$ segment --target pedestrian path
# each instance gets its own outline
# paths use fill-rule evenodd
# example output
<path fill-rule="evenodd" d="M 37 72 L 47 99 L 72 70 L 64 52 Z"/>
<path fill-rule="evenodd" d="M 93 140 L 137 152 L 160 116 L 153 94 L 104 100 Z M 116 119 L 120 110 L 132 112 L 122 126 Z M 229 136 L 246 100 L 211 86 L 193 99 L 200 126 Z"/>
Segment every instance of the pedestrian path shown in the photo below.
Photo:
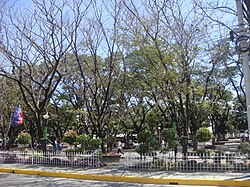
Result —
<path fill-rule="evenodd" d="M 226 172 L 222 173 L 218 172 L 186 172 L 164 171 L 157 171 L 125 170 L 118 167 L 120 166 L 107 166 L 99 168 L 89 169 L 82 168 L 50 167 L 35 165 L 11 164 L 2 164 L 0 167 L 0 172 L 19 174 L 39 175 L 42 176 L 51 177 L 72 178 L 76 179 L 95 180 L 102 181 L 125 182 L 137 183 L 152 184 L 161 184 L 184 185 L 193 185 L 216 186 L 241 186 L 250 187 L 250 173 L 242 173 Z"/>

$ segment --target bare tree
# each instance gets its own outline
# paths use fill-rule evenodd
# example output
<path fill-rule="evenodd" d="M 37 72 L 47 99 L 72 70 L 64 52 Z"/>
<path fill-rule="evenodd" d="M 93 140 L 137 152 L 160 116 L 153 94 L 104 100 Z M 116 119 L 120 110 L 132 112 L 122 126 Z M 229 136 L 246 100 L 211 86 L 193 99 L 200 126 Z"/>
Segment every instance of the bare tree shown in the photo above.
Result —
<path fill-rule="evenodd" d="M 22 9 L 22 12 L 18 11 L 13 5 L 3 16 L 0 28 L 1 28 L 1 32 L 0 53 L 4 56 L 5 60 L 0 70 L 0 75 L 12 80 L 16 82 L 20 89 L 23 100 L 27 107 L 34 115 L 38 132 L 38 137 L 41 141 L 43 137 L 44 126 L 42 116 L 47 112 L 47 108 L 50 99 L 57 88 L 64 74 L 63 69 L 71 45 L 74 39 L 74 35 L 80 24 L 74 18 L 81 14 L 83 17 L 86 6 L 80 1 L 72 1 L 71 4 L 66 1 L 60 1 L 56 3 L 54 0 L 46 1 L 44 0 L 40 1 L 34 0 L 30 9 L 27 7 Z"/>
<path fill-rule="evenodd" d="M 71 101 L 76 108 L 77 109 L 86 111 L 88 120 L 92 135 L 95 134 L 100 138 L 104 140 L 107 138 L 109 133 L 113 133 L 113 127 L 111 124 L 111 118 L 114 113 L 114 95 L 117 88 L 119 76 L 119 62 L 121 57 L 119 54 L 120 49 L 119 49 L 117 33 L 117 22 L 118 22 L 122 4 L 118 1 L 102 1 L 101 3 L 95 2 L 90 7 L 92 11 L 92 16 L 90 15 L 86 23 L 81 25 L 81 29 L 76 33 L 75 31 L 74 35 L 75 39 L 71 46 L 77 66 L 77 70 L 79 70 L 78 76 L 78 80 L 71 79 L 71 89 L 70 93 L 76 98 Z M 104 153 L 104 141 L 102 147 Z"/>

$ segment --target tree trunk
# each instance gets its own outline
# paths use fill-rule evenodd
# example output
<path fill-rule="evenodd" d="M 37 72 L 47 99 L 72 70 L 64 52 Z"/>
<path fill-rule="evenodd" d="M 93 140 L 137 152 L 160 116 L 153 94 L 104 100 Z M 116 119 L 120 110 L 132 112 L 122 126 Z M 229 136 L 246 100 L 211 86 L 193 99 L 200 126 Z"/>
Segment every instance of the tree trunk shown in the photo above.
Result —
<path fill-rule="evenodd" d="M 185 154 L 187 153 L 188 149 L 188 136 L 185 136 L 185 134 L 182 138 L 182 153 Z"/>
<path fill-rule="evenodd" d="M 104 155 L 107 151 L 105 146 L 105 142 L 103 141 L 102 140 L 101 147 L 102 152 Z"/>
<path fill-rule="evenodd" d="M 193 149 L 195 152 L 198 148 L 198 141 L 196 137 L 197 136 L 194 136 L 193 141 Z"/>

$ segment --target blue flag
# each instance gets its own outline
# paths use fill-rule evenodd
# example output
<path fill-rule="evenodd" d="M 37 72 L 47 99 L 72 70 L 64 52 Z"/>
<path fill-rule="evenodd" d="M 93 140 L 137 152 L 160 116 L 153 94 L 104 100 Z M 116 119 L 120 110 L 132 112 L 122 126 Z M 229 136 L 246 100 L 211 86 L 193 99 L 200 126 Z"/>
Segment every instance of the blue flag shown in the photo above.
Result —
<path fill-rule="evenodd" d="M 23 115 L 21 109 L 20 104 L 18 104 L 15 110 L 13 117 L 13 126 L 15 127 L 19 125 L 22 125 L 23 123 Z"/>

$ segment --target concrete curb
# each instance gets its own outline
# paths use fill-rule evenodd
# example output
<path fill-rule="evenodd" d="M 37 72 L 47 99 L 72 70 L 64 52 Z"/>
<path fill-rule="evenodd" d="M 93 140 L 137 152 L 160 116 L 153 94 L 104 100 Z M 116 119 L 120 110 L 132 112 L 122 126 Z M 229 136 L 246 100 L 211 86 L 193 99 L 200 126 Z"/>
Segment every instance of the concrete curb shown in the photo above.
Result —
<path fill-rule="evenodd" d="M 250 180 L 228 179 L 212 179 L 205 178 L 207 179 L 197 178 L 172 178 L 166 177 L 162 178 L 158 177 L 147 177 L 125 176 L 108 175 L 94 174 L 86 174 L 76 173 L 60 172 L 56 172 L 37 170 L 20 169 L 12 168 L 0 168 L 0 172 L 10 173 L 21 174 L 36 175 L 49 177 L 70 178 L 77 179 L 94 180 L 101 181 L 122 182 L 137 183 L 150 184 L 154 184 L 177 185 L 193 185 L 216 186 L 236 186 L 249 187 L 250 185 Z"/>

